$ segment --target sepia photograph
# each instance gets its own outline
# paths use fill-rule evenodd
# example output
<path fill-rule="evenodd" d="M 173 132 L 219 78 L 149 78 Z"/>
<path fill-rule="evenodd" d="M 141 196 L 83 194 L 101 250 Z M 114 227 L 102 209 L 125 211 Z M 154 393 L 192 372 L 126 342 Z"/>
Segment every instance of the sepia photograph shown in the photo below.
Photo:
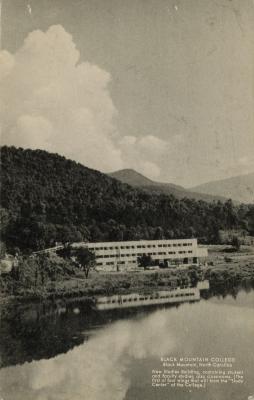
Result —
<path fill-rule="evenodd" d="M 0 0 L 0 367 L 0 400 L 254 400 L 254 0 Z"/>

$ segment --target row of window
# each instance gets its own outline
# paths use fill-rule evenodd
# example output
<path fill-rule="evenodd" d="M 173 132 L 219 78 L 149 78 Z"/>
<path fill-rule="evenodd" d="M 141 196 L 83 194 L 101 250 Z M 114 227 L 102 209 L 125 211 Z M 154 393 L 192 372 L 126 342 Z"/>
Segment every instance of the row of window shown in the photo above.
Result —
<path fill-rule="evenodd" d="M 194 293 L 182 293 L 180 294 L 170 294 L 158 297 L 159 296 L 147 296 L 136 298 L 115 299 L 111 300 L 109 299 L 104 301 L 100 300 L 99 303 L 102 304 L 108 304 L 117 303 L 121 304 L 127 302 L 134 302 L 138 301 L 151 300 L 156 299 L 154 300 L 171 298 L 180 297 L 186 297 L 193 296 L 196 294 Z"/>
<path fill-rule="evenodd" d="M 149 248 L 166 247 L 175 247 L 188 246 L 192 246 L 192 243 L 175 243 L 171 244 L 162 244 L 154 245 L 156 244 L 146 245 L 140 245 L 134 246 L 136 245 L 128 246 L 120 246 L 120 249 L 137 249 L 135 248 L 141 249 L 141 248 L 145 249 Z M 118 250 L 119 248 L 119 246 L 113 246 L 115 247 L 110 246 L 112 247 L 90 247 L 88 248 L 92 251 L 103 250 Z"/>
<path fill-rule="evenodd" d="M 97 266 L 108 265 L 115 265 L 116 263 L 115 261 L 111 261 L 104 263 L 106 262 L 102 263 L 104 262 L 98 262 L 98 260 L 96 264 Z M 134 264 L 138 263 L 137 262 L 136 258 L 135 260 L 128 260 L 127 264 L 128 263 L 129 264 L 133 263 Z M 123 261 L 117 261 L 117 264 L 124 264 L 127 262 Z M 177 261 L 174 259 L 172 260 L 170 261 Z"/>
<path fill-rule="evenodd" d="M 156 256 L 159 255 L 168 255 L 166 254 L 173 255 L 177 253 L 175 252 L 170 251 L 168 252 L 160 252 L 156 253 L 148 252 L 147 254 Z M 121 254 L 121 257 L 132 257 L 141 256 L 144 254 L 142 253 L 138 253 L 136 254 Z M 106 255 L 98 255 L 97 258 L 114 258 L 117 256 L 114 254 L 110 254 Z M 178 254 L 192 254 L 192 251 L 190 250 L 188 251 L 178 251 Z"/>
<path fill-rule="evenodd" d="M 116 264 L 115 261 L 107 261 L 106 263 L 100 262 L 96 262 L 97 267 L 99 265 L 114 265 Z M 135 260 L 132 260 L 128 261 L 128 264 L 137 264 L 137 261 Z M 117 264 L 125 264 L 125 261 L 117 261 Z"/>

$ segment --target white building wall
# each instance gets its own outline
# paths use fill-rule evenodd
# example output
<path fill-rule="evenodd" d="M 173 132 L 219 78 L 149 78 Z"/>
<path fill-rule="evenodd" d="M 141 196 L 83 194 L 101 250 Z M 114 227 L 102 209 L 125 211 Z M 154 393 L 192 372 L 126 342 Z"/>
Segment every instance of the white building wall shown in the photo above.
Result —
<path fill-rule="evenodd" d="M 198 248 L 197 239 L 177 239 L 175 240 L 149 240 L 131 241 L 111 242 L 89 243 L 77 243 L 73 246 L 85 246 L 95 253 L 97 269 L 108 270 L 115 270 L 127 267 L 129 269 L 137 267 L 137 258 L 145 254 L 151 255 L 153 260 L 158 260 L 158 262 L 166 260 L 178 260 L 180 262 L 187 258 L 189 259 L 195 257 L 207 257 L 207 250 L 204 248 Z"/>

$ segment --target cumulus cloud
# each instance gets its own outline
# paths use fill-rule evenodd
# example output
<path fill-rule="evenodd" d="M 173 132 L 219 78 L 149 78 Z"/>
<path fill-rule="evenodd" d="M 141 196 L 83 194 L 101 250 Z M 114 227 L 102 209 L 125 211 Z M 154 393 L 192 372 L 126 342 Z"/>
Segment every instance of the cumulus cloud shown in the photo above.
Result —
<path fill-rule="evenodd" d="M 151 135 L 147 135 L 140 138 L 133 136 L 125 136 L 119 141 L 119 145 L 122 150 L 122 154 L 125 165 L 128 165 L 147 176 L 154 179 L 159 177 L 161 172 L 160 168 L 158 164 L 158 160 L 169 152 L 169 143 L 155 136 Z"/>
<path fill-rule="evenodd" d="M 123 166 L 121 151 L 116 145 L 117 136 L 114 121 L 117 112 L 112 102 L 108 88 L 110 76 L 107 72 L 95 65 L 85 62 L 80 62 L 80 55 L 71 37 L 62 26 L 51 26 L 46 33 L 39 30 L 30 33 L 21 48 L 13 55 L 5 51 L 1 52 L 0 86 L 1 100 L 1 117 L 2 141 L 6 144 L 34 148 L 39 148 L 60 153 L 73 158 L 91 167 L 104 170 L 118 169 Z"/>
<path fill-rule="evenodd" d="M 45 118 L 39 115 L 38 116 L 32 115 L 26 114 L 28 115 L 22 115 L 18 117 L 15 125 L 10 131 L 10 135 L 15 138 L 15 144 L 18 146 L 30 147 L 35 148 L 46 148 L 51 145 L 48 141 L 50 140 L 53 130 L 51 122 Z"/>
<path fill-rule="evenodd" d="M 8 75 L 9 72 L 12 68 L 14 64 L 14 58 L 11 54 L 6 51 L 1 51 L 0 54 L 0 79 L 4 79 L 6 75 Z"/>
<path fill-rule="evenodd" d="M 159 176 L 160 172 L 157 161 L 158 157 L 165 152 L 165 142 L 151 134 L 140 138 L 129 136 L 121 137 L 116 127 L 117 111 L 112 101 L 108 87 L 111 78 L 109 73 L 95 65 L 88 62 L 81 62 L 79 53 L 70 34 L 66 32 L 61 25 L 52 26 L 45 32 L 38 30 L 32 32 L 28 35 L 20 49 L 13 55 L 6 51 L 0 52 L 0 110 L 2 141 L 5 144 L 35 149 L 39 148 L 65 155 L 86 165 L 106 172 L 129 167 L 134 168 L 153 178 Z"/>
<path fill-rule="evenodd" d="M 17 400 L 25 399 L 32 400 L 68 400 L 72 399 L 79 400 L 123 400 L 130 384 L 127 372 L 132 359 L 140 360 L 164 354 L 174 348 L 173 340 L 169 332 L 161 338 L 160 342 L 154 346 L 157 340 L 159 330 L 166 332 L 168 323 L 166 313 L 156 313 L 143 321 L 123 321 L 116 323 L 104 331 L 100 332 L 85 344 L 72 350 L 66 354 L 61 355 L 49 360 L 36 361 L 16 368 L 6 368 L 0 372 L 0 381 L 3 389 L 2 393 L 5 397 L 6 391 Z M 20 384 L 22 379 L 22 390 L 12 393 L 12 388 Z"/>
<path fill-rule="evenodd" d="M 238 165 L 241 172 L 241 173 L 245 173 L 252 172 L 254 169 L 254 158 L 253 156 L 249 156 L 245 155 L 238 159 Z"/>

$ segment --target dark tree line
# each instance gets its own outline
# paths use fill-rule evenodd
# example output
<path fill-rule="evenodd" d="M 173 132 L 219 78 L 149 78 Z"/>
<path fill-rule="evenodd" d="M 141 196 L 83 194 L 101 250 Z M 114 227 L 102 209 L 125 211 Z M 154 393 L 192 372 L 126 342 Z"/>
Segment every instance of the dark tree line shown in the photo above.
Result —
<path fill-rule="evenodd" d="M 89 169 L 73 161 L 68 160 L 56 154 L 50 154 L 41 150 L 24 150 L 20 148 L 3 146 L 1 150 L 1 170 L 2 180 L 0 216 L 1 220 L 1 237 L 9 249 L 18 248 L 22 251 L 36 250 L 54 246 L 55 242 L 102 241 L 196 237 L 203 243 L 218 243 L 220 229 L 245 229 L 249 234 L 254 234 L 254 205 L 243 205 L 237 206 L 230 200 L 224 202 L 218 201 L 211 203 L 188 199 L 176 199 L 173 195 L 158 194 L 143 190 L 133 188 L 97 171 Z"/>

